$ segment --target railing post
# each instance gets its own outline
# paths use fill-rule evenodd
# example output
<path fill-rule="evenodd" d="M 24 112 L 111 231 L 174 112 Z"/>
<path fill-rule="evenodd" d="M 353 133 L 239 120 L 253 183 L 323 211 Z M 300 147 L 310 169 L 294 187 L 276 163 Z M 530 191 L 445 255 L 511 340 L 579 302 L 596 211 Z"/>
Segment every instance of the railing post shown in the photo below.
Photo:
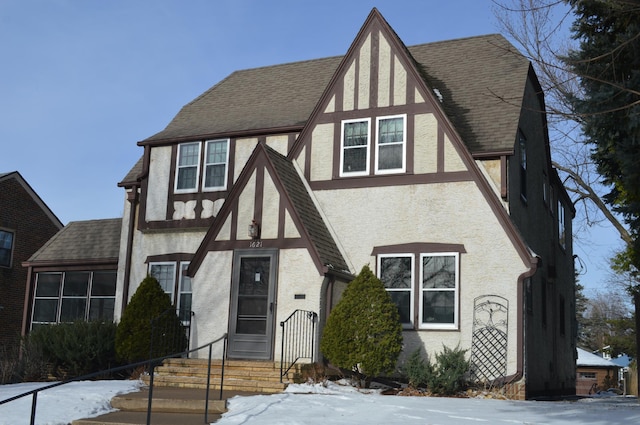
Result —
<path fill-rule="evenodd" d="M 31 416 L 30 421 L 30 425 L 34 425 L 35 423 L 35 418 L 37 402 L 37 398 L 38 392 L 34 392 L 32 398 Z"/>
<path fill-rule="evenodd" d="M 208 363 L 207 382 L 206 386 L 205 405 L 205 423 L 209 423 L 208 418 L 209 393 L 210 389 L 211 364 L 212 354 L 212 344 L 209 345 L 208 359 Z"/>

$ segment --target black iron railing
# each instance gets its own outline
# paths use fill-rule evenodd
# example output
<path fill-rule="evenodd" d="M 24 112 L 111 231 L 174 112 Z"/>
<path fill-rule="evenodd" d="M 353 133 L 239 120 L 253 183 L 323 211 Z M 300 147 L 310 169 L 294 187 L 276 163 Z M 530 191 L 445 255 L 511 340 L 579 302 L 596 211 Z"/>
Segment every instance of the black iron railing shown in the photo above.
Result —
<path fill-rule="evenodd" d="M 295 310 L 286 320 L 280 323 L 282 329 L 280 378 L 280 382 L 283 382 L 283 378 L 296 363 L 301 359 L 308 359 L 314 362 L 314 355 L 316 335 L 316 324 L 318 320 L 318 314 L 312 311 L 300 310 Z"/>
<path fill-rule="evenodd" d="M 219 399 L 222 400 L 223 392 L 224 373 L 227 344 L 227 334 L 209 343 L 193 349 L 126 365 L 85 375 L 50 384 L 0 401 L 0 406 L 25 397 L 32 396 L 32 400 L 30 421 L 30 425 L 34 425 L 36 416 L 37 406 L 38 394 L 49 389 L 64 385 L 73 382 L 91 379 L 100 376 L 108 376 L 114 373 L 126 370 L 130 370 L 140 366 L 148 366 L 150 377 L 147 414 L 146 421 L 147 425 L 151 425 L 151 411 L 154 385 L 153 381 L 155 365 L 159 364 L 165 359 L 183 356 L 208 348 L 208 368 L 205 400 L 204 423 L 210 423 L 208 418 L 209 408 L 212 354 L 213 346 L 218 343 L 223 343 Z"/>

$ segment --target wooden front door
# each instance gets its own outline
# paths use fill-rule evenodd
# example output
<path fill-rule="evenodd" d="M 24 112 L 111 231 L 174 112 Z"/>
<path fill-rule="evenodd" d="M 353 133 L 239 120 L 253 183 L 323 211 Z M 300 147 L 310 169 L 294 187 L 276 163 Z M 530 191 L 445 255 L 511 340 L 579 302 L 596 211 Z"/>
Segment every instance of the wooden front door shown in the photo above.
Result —
<path fill-rule="evenodd" d="M 245 359 L 264 359 L 268 360 L 273 358 L 273 339 L 276 304 L 275 299 L 276 290 L 277 250 L 241 250 L 234 253 L 229 331 L 229 357 Z"/>

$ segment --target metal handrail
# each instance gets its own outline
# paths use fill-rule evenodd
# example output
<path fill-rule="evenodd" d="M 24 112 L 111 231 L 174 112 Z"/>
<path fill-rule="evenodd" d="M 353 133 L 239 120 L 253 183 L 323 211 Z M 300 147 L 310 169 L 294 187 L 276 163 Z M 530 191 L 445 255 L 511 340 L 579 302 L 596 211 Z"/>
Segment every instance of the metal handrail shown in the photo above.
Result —
<path fill-rule="evenodd" d="M 285 320 L 280 323 L 282 330 L 281 349 L 280 382 L 283 383 L 283 378 L 300 359 L 304 358 L 308 358 L 313 362 L 316 334 L 316 325 L 318 314 L 312 311 L 303 310 L 297 309 Z M 285 363 L 289 365 L 285 368 Z"/>
<path fill-rule="evenodd" d="M 144 365 L 149 365 L 150 369 L 150 378 L 147 417 L 147 425 L 150 424 L 152 400 L 153 388 L 153 374 L 154 365 L 159 363 L 166 359 L 180 356 L 201 350 L 208 347 L 209 348 L 208 369 L 205 405 L 205 423 L 209 423 L 208 416 L 209 394 L 212 354 L 212 348 L 214 344 L 223 341 L 223 347 L 219 399 L 222 400 L 223 390 L 224 370 L 227 346 L 228 334 L 224 333 L 220 338 L 196 348 L 134 363 L 84 375 L 47 385 L 0 401 L 1 405 L 32 395 L 32 401 L 30 425 L 34 425 L 37 405 L 37 401 L 38 393 L 56 387 L 77 381 L 90 379 L 98 376 L 110 374 Z"/>

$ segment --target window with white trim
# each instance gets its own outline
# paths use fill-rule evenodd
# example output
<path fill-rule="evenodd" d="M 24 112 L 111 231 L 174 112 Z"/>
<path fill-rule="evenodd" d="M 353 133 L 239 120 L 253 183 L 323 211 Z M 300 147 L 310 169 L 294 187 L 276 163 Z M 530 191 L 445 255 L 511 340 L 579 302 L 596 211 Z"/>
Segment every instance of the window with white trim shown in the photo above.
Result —
<path fill-rule="evenodd" d="M 178 144 L 177 153 L 175 179 L 175 184 L 174 189 L 175 193 L 189 193 L 196 192 L 200 190 L 208 191 L 225 190 L 227 186 L 227 181 L 229 157 L 229 139 L 218 139 L 214 140 L 207 140 L 203 142 L 191 142 Z M 201 157 L 202 146 L 204 142 L 205 156 Z"/>
<path fill-rule="evenodd" d="M 412 299 L 414 280 L 414 256 L 411 254 L 387 254 L 378 256 L 378 264 L 379 276 L 391 298 L 397 306 L 403 327 L 408 328 L 412 327 L 414 311 Z"/>
<path fill-rule="evenodd" d="M 421 283 L 420 312 L 420 328 L 456 328 L 458 321 L 458 280 L 459 276 L 458 267 L 458 253 L 431 253 L 421 255 L 420 279 Z"/>
<path fill-rule="evenodd" d="M 181 262 L 180 265 L 179 284 L 178 288 L 179 288 L 177 308 L 179 309 L 179 316 L 183 322 L 190 322 L 190 313 L 192 309 L 192 285 L 191 278 L 186 273 L 190 262 Z"/>
<path fill-rule="evenodd" d="M 178 153 L 175 188 L 176 192 L 186 192 L 197 191 L 198 178 L 199 174 L 200 154 L 200 142 L 191 142 L 178 145 Z"/>
<path fill-rule="evenodd" d="M 351 120 L 342 121 L 341 160 L 340 176 L 350 175 L 366 175 L 369 171 L 369 156 L 370 134 L 370 118 L 365 119 Z"/>
<path fill-rule="evenodd" d="M 0 267 L 11 267 L 12 261 L 13 244 L 14 238 L 14 233 L 7 230 L 0 230 Z"/>
<path fill-rule="evenodd" d="M 459 252 L 446 252 L 444 253 L 397 254 L 379 254 L 377 259 L 378 265 L 378 276 L 385 286 L 391 297 L 398 307 L 402 323 L 404 328 L 433 329 L 457 329 L 459 321 Z M 416 271 L 416 262 L 418 258 L 419 262 Z"/>
<path fill-rule="evenodd" d="M 377 157 L 376 164 L 376 174 L 403 172 L 405 171 L 406 143 L 405 139 L 406 129 L 406 115 L 397 115 L 399 116 L 379 117 L 376 120 L 377 124 L 376 143 L 376 153 Z"/>
<path fill-rule="evenodd" d="M 222 140 L 212 140 L 206 141 L 205 167 L 204 186 L 204 190 L 222 190 L 226 188 L 227 176 L 228 150 L 228 139 Z"/>
<path fill-rule="evenodd" d="M 157 279 L 164 292 L 170 296 L 172 304 L 179 310 L 179 315 L 183 321 L 188 321 L 192 305 L 192 282 L 190 277 L 185 274 L 190 262 L 155 262 L 149 264 L 149 274 Z"/>
<path fill-rule="evenodd" d="M 36 274 L 36 285 L 32 315 L 32 328 L 37 325 L 71 322 L 76 320 L 105 321 L 112 321 L 114 317 L 115 294 L 116 288 L 116 271 L 107 270 L 105 271 L 40 272 Z"/>

